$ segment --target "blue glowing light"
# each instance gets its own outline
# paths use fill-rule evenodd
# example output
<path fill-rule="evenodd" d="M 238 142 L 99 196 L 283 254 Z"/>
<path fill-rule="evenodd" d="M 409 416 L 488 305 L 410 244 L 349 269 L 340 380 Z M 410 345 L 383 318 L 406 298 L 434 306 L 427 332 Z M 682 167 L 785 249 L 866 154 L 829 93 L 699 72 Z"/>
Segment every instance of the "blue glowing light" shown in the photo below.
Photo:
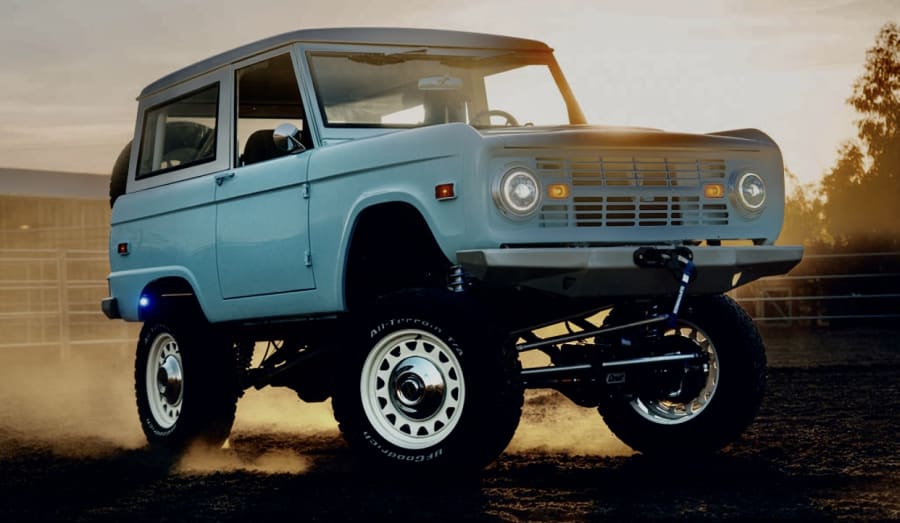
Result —
<path fill-rule="evenodd" d="M 145 296 L 141 296 L 139 300 L 139 306 L 143 308 L 148 306 L 150 302 L 149 298 Z"/>

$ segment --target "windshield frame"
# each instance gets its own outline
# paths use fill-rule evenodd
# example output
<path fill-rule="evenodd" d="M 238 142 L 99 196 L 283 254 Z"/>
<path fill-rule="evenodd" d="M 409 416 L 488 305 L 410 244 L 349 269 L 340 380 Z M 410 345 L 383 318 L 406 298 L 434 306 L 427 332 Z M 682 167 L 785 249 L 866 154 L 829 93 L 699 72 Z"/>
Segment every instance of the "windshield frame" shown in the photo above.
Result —
<path fill-rule="evenodd" d="M 518 55 L 530 62 L 548 67 L 555 85 L 564 104 L 568 123 L 561 122 L 562 125 L 576 125 L 586 123 L 580 108 L 551 50 L 543 51 L 536 51 L 532 49 L 487 49 L 414 46 L 366 45 L 325 45 L 307 44 L 300 47 L 307 88 L 317 113 L 316 122 L 323 134 L 323 142 L 332 141 L 340 141 L 373 134 L 423 127 L 423 125 L 397 124 L 341 123 L 328 122 L 322 96 L 319 96 L 319 85 L 315 74 L 313 60 L 316 55 L 358 55 L 362 57 L 370 55 L 375 59 L 382 56 L 386 59 L 401 59 L 405 53 L 410 58 L 429 56 L 450 57 L 454 56 L 467 57 L 482 55 L 486 61 L 512 55 Z M 497 126 L 484 126 L 483 130 L 497 130 Z"/>

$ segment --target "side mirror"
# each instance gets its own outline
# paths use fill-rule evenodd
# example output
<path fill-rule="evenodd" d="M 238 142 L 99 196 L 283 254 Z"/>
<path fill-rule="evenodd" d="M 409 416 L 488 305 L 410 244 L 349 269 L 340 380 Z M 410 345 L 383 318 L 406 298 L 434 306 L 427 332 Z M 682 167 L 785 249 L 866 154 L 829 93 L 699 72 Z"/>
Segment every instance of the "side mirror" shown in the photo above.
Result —
<path fill-rule="evenodd" d="M 307 149 L 300 143 L 300 131 L 296 126 L 290 123 L 283 123 L 276 128 L 273 133 L 273 141 L 276 148 L 281 151 L 287 153 L 300 153 Z"/>

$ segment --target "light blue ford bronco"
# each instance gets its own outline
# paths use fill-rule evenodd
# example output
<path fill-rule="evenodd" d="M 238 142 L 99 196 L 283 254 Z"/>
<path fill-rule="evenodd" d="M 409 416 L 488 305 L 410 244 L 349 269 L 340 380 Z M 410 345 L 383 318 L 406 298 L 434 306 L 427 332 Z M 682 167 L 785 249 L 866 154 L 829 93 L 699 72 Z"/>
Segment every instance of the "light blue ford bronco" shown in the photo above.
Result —
<path fill-rule="evenodd" d="M 783 164 L 778 146 L 761 131 L 744 129 L 700 135 L 588 125 L 549 47 L 538 41 L 482 34 L 432 30 L 355 28 L 298 31 L 262 40 L 190 65 L 147 86 L 139 96 L 134 138 L 117 160 L 111 181 L 110 295 L 101 305 L 107 317 L 144 323 L 136 350 L 135 387 L 141 424 L 151 446 L 176 452 L 191 444 L 221 445 L 230 434 L 238 399 L 248 387 L 281 386 L 294 389 L 305 402 L 331 399 L 335 417 L 348 443 L 374 462 L 417 470 L 479 469 L 502 453 L 518 425 L 525 388 L 554 388 L 581 406 L 597 408 L 610 429 L 634 450 L 654 455 L 712 452 L 735 440 L 755 417 L 766 384 L 763 341 L 745 312 L 723 293 L 764 276 L 786 272 L 802 258 L 802 248 L 773 246 L 783 221 Z"/>

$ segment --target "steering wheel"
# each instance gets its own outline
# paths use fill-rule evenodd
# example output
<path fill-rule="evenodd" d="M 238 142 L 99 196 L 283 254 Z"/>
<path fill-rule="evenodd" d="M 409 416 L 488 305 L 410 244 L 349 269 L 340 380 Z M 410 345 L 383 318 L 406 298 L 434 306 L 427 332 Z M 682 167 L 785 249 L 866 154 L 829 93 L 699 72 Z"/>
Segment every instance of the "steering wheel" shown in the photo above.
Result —
<path fill-rule="evenodd" d="M 474 117 L 470 119 L 470 125 L 477 126 L 490 126 L 490 117 L 495 116 L 503 117 L 506 121 L 504 125 L 506 127 L 516 127 L 520 125 L 515 117 L 507 111 L 495 109 L 490 109 L 477 113 Z M 487 118 L 486 123 L 481 120 Z"/>

